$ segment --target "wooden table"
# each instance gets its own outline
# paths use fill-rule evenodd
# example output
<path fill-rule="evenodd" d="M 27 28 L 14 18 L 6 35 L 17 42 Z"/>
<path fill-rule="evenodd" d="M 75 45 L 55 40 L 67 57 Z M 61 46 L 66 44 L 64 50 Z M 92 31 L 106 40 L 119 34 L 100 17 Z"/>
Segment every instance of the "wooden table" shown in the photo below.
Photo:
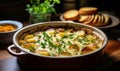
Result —
<path fill-rule="evenodd" d="M 107 70 L 112 71 L 113 68 L 114 70 L 115 71 L 116 71 L 116 69 L 120 70 L 118 66 L 115 64 L 119 64 L 120 66 L 119 62 L 120 64 L 120 41 L 116 40 L 116 38 L 114 38 L 111 34 L 107 34 L 108 30 L 107 32 L 106 30 L 104 31 L 107 35 L 109 40 L 108 43 L 105 48 L 104 48 L 102 57 L 100 63 L 96 69 L 95 67 L 95 71 L 109 71 Z M 14 57 L 7 52 L 6 48 L 10 45 L 13 43 L 9 44 L 0 45 L 0 71 L 23 71 L 20 67 L 17 61 L 17 59 L 18 58 Z M 119 30 L 120 26 L 120 25 L 111 29 L 115 29 Z M 25 27 L 28 23 L 27 22 L 23 22 L 23 23 Z"/>

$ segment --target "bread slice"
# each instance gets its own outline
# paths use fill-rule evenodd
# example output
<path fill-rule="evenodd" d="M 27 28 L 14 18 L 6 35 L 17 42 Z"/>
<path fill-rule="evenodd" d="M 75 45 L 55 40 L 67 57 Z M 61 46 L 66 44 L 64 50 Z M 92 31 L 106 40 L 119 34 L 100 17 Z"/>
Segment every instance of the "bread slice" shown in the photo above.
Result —
<path fill-rule="evenodd" d="M 90 25 L 90 24 L 94 19 L 94 14 L 89 16 L 91 17 L 83 23 L 87 24 Z"/>
<path fill-rule="evenodd" d="M 79 22 L 83 22 L 87 20 L 90 16 L 88 15 L 80 15 L 80 18 L 78 20 Z"/>
<path fill-rule="evenodd" d="M 104 26 L 105 22 L 105 18 L 101 13 L 100 16 L 101 20 L 99 26 Z"/>
<path fill-rule="evenodd" d="M 66 11 L 63 15 L 64 19 L 68 20 L 72 20 L 73 21 L 77 20 L 79 15 L 78 10 L 70 10 Z"/>
<path fill-rule="evenodd" d="M 83 7 L 79 9 L 79 14 L 82 15 L 89 15 L 97 13 L 98 8 L 94 7 Z"/>
<path fill-rule="evenodd" d="M 104 21 L 103 25 L 107 25 L 109 23 L 109 19 L 110 19 L 108 15 L 106 14 L 102 14 L 104 17 Z"/>
<path fill-rule="evenodd" d="M 104 22 L 104 18 L 103 15 L 100 14 L 101 20 L 101 26 L 102 26 Z"/>
<path fill-rule="evenodd" d="M 95 14 L 94 17 L 94 19 L 91 24 L 92 26 L 96 26 L 97 23 L 99 18 L 98 14 Z"/>
<path fill-rule="evenodd" d="M 101 18 L 100 14 L 96 14 L 98 15 L 98 19 L 96 25 L 94 25 L 98 27 L 103 25 L 101 23 Z"/>

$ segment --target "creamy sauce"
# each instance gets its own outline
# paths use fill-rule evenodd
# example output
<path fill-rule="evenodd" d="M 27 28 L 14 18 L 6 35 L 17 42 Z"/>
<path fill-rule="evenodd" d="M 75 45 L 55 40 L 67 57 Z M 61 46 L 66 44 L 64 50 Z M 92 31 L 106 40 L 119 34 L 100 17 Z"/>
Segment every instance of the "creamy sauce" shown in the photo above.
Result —
<path fill-rule="evenodd" d="M 25 49 L 31 52 L 35 53 L 39 55 L 48 56 L 54 56 L 58 57 L 59 55 L 59 57 L 66 56 L 75 56 L 89 53 L 90 52 L 94 51 L 98 49 L 102 46 L 103 41 L 97 34 L 93 33 L 92 29 L 85 28 L 85 29 L 82 28 L 78 30 L 76 30 L 73 28 L 50 28 L 44 31 L 41 31 L 35 32 L 31 34 L 27 34 L 23 39 L 19 40 L 19 45 L 21 46 Z"/>

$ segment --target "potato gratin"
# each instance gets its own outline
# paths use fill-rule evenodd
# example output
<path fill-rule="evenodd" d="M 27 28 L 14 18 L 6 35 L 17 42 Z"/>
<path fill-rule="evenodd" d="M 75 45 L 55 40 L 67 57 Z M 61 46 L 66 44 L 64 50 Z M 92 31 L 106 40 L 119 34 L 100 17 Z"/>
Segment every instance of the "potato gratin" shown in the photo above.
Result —
<path fill-rule="evenodd" d="M 25 49 L 31 52 L 35 53 L 39 55 L 48 56 L 56 56 L 54 57 L 63 56 L 76 56 L 88 53 L 93 51 L 101 47 L 103 42 L 103 41 L 98 35 L 94 33 L 92 29 L 88 28 L 78 28 L 80 29 L 72 28 L 68 28 L 61 27 L 57 28 L 49 28 L 43 31 L 39 31 L 32 33 L 28 33 L 24 36 L 25 37 L 19 40 L 19 45 Z"/>

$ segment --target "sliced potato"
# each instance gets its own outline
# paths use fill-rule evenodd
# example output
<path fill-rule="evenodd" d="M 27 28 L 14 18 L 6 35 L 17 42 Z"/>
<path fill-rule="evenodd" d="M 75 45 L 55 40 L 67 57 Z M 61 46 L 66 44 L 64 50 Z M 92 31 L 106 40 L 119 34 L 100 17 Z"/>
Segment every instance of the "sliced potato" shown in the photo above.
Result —
<path fill-rule="evenodd" d="M 69 50 L 72 52 L 78 52 L 79 51 L 79 47 L 77 45 L 73 44 L 74 45 L 69 46 Z"/>
<path fill-rule="evenodd" d="M 34 52 L 40 55 L 49 56 L 50 55 L 48 51 L 46 50 L 37 50 Z"/>
<path fill-rule="evenodd" d="M 35 47 L 35 43 L 27 43 L 23 45 L 23 47 L 29 49 L 31 47 Z"/>
<path fill-rule="evenodd" d="M 86 46 L 88 47 L 84 47 L 81 51 L 82 54 L 85 54 L 93 51 L 93 48 Z"/>
<path fill-rule="evenodd" d="M 29 39 L 34 37 L 34 35 L 30 34 L 32 35 L 26 35 L 24 39 Z"/>
<path fill-rule="evenodd" d="M 24 40 L 19 40 L 19 42 L 17 42 L 21 45 L 23 45 L 27 42 Z"/>
<path fill-rule="evenodd" d="M 30 43 L 34 43 L 35 42 L 35 38 L 29 38 L 31 39 L 26 39 L 26 42 Z"/>
<path fill-rule="evenodd" d="M 82 31 L 78 31 L 77 30 L 76 35 L 83 37 L 85 36 L 85 31 L 81 30 Z"/>
<path fill-rule="evenodd" d="M 62 52 L 61 55 L 64 56 L 71 56 L 71 53 L 69 52 Z"/>

